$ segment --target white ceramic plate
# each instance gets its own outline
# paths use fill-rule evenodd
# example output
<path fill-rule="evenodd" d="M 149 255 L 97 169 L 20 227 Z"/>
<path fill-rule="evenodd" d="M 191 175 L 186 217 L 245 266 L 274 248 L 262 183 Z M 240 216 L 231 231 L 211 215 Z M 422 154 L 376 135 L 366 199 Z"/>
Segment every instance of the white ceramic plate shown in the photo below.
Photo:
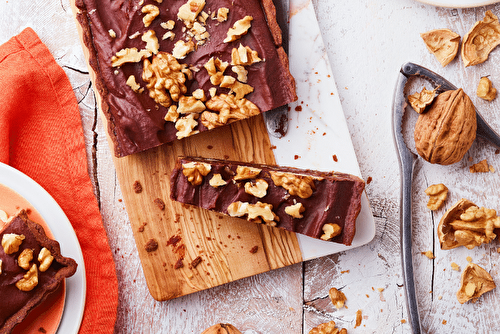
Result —
<path fill-rule="evenodd" d="M 423 3 L 441 7 L 458 8 L 469 8 L 483 6 L 499 2 L 499 0 L 481 0 L 477 1 L 471 0 L 416 0 Z"/>
<path fill-rule="evenodd" d="M 80 245 L 71 224 L 63 211 L 53 198 L 39 185 L 33 180 L 21 172 L 5 164 L 0 163 L 0 183 L 14 190 L 32 204 L 34 208 L 38 211 L 49 227 L 55 238 L 60 244 L 62 254 L 67 257 L 73 258 L 78 264 L 76 273 L 71 277 L 66 279 L 66 295 L 64 311 L 57 332 L 59 334 L 77 334 L 79 330 L 84 311 L 86 291 L 85 268 Z"/>
<path fill-rule="evenodd" d="M 271 143 L 275 146 L 274 153 L 277 163 L 286 166 L 327 171 L 335 171 L 353 174 L 362 177 L 339 97 L 335 82 L 316 18 L 312 2 L 303 0 L 293 0 L 289 3 L 291 7 L 289 51 L 290 70 L 296 81 L 296 90 L 299 100 L 291 105 L 291 117 L 287 134 L 282 138 L 278 139 L 270 135 Z M 371 241 L 375 235 L 375 224 L 367 196 L 362 197 L 362 208 L 356 222 L 356 233 L 351 246 L 324 241 L 297 234 L 303 260 L 307 260 L 347 250 L 364 245 Z"/>

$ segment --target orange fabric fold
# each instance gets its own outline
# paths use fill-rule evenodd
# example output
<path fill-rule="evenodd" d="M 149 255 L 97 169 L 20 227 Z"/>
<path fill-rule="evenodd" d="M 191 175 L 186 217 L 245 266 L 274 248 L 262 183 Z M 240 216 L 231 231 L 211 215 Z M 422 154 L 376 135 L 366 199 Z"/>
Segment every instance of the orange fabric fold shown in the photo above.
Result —
<path fill-rule="evenodd" d="M 4 44 L 0 46 L 0 161 L 10 165 L 31 177 L 51 194 L 65 212 L 75 231 L 81 247 L 85 263 L 87 291 L 85 311 L 79 333 L 113 333 L 116 320 L 118 293 L 117 280 L 114 262 L 88 172 L 87 161 L 82 124 L 76 99 L 68 78 L 63 70 L 56 62 L 50 52 L 32 29 L 28 28 Z"/>

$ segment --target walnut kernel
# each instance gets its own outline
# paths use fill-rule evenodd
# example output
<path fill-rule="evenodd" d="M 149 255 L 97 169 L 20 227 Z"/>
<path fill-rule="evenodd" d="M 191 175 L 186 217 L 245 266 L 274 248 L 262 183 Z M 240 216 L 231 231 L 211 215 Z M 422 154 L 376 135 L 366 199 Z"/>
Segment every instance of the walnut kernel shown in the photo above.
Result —
<path fill-rule="evenodd" d="M 335 307 L 338 309 L 340 309 L 344 306 L 347 299 L 344 293 L 340 291 L 334 287 L 332 287 L 329 291 L 329 295 L 330 299 Z"/>
<path fill-rule="evenodd" d="M 235 177 L 234 175 L 234 180 L 238 181 L 241 180 L 251 179 L 255 178 L 259 175 L 262 170 L 258 168 L 251 167 L 245 166 L 237 166 L 236 173 Z"/>
<path fill-rule="evenodd" d="M 408 96 L 408 99 L 410 104 L 415 111 L 420 114 L 424 112 L 427 107 L 431 104 L 435 97 L 436 88 L 432 90 L 428 90 L 424 87 L 421 92 L 418 92 L 412 95 Z"/>
<path fill-rule="evenodd" d="M 230 204 L 227 209 L 228 213 L 231 217 L 242 217 L 246 215 L 248 220 L 253 221 L 258 221 L 262 218 L 267 225 L 272 226 L 276 226 L 277 217 L 272 210 L 273 206 L 270 204 L 258 202 L 253 204 L 246 202 L 237 201 Z"/>
<path fill-rule="evenodd" d="M 153 54 L 148 50 L 140 50 L 140 51 L 136 48 L 128 48 L 118 51 L 113 57 L 112 55 L 111 61 L 112 67 L 118 67 L 126 63 L 136 63 L 141 61 L 141 60 L 151 56 Z"/>
<path fill-rule="evenodd" d="M 143 34 L 141 38 L 142 41 L 146 42 L 146 46 L 145 49 L 153 54 L 157 54 L 159 51 L 159 43 L 154 30 L 149 30 Z"/>
<path fill-rule="evenodd" d="M 253 17 L 248 15 L 241 19 L 239 20 L 234 23 L 233 27 L 228 30 L 227 35 L 223 42 L 228 43 L 236 40 L 247 33 L 251 26 L 251 22 L 253 19 Z"/>
<path fill-rule="evenodd" d="M 257 51 L 251 49 L 250 47 L 240 44 L 238 48 L 233 48 L 231 52 L 231 65 L 251 65 L 255 63 L 260 62 L 261 60 L 258 55 Z"/>
<path fill-rule="evenodd" d="M 8 234 L 3 235 L 1 243 L 4 250 L 5 254 L 12 254 L 18 251 L 20 246 L 25 238 L 25 236 L 12 233 Z"/>
<path fill-rule="evenodd" d="M 184 59 L 187 55 L 189 53 L 195 50 L 195 45 L 193 41 L 184 42 L 183 40 L 178 40 L 174 45 L 174 47 L 172 51 L 172 55 L 177 59 Z"/>
<path fill-rule="evenodd" d="M 204 103 L 193 96 L 181 96 L 178 102 L 179 102 L 178 106 L 177 111 L 180 114 L 199 113 L 203 112 L 206 108 Z"/>
<path fill-rule="evenodd" d="M 199 130 L 193 130 L 198 126 L 198 122 L 196 119 L 198 118 L 198 114 L 192 113 L 186 116 L 182 117 L 177 120 L 175 124 L 175 128 L 178 130 L 176 134 L 178 140 L 195 134 L 199 133 Z"/>
<path fill-rule="evenodd" d="M 310 176 L 281 172 L 271 171 L 270 174 L 272 179 L 276 186 L 280 186 L 284 188 L 292 195 L 296 195 L 303 199 L 308 198 L 312 195 L 315 188 L 314 182 L 314 178 Z"/>
<path fill-rule="evenodd" d="M 203 181 L 203 177 L 207 175 L 211 170 L 211 165 L 206 163 L 200 162 L 190 162 L 182 164 L 183 173 L 187 178 L 190 183 L 194 186 L 200 185 Z"/>
<path fill-rule="evenodd" d="M 342 229 L 338 224 L 330 223 L 328 223 L 323 225 L 322 229 L 324 233 L 320 238 L 323 240 L 327 241 L 337 236 L 341 233 Z"/>
<path fill-rule="evenodd" d="M 295 204 L 285 207 L 285 213 L 286 213 L 294 218 L 295 218 L 299 219 L 304 217 L 303 216 L 301 213 L 305 211 L 305 209 L 302 203 L 299 202 Z"/>
<path fill-rule="evenodd" d="M 130 75 L 127 80 L 126 83 L 134 92 L 138 93 L 142 93 L 144 90 L 144 88 L 140 88 L 142 87 L 136 82 L 136 79 L 134 75 Z"/>
<path fill-rule="evenodd" d="M 212 178 L 210 179 L 209 183 L 212 187 L 216 188 L 227 184 L 227 182 L 223 180 L 221 174 L 214 174 Z"/>
<path fill-rule="evenodd" d="M 52 263 L 54 258 L 51 254 L 51 253 L 47 248 L 43 247 L 40 251 L 38 256 L 39 266 L 39 271 L 44 272 L 49 268 Z"/>
<path fill-rule="evenodd" d="M 462 273 L 461 278 L 460 287 L 456 295 L 459 302 L 462 304 L 470 300 L 475 303 L 481 295 L 489 291 L 493 290 L 496 286 L 490 274 L 485 270 L 476 264 L 472 263 L 468 263 L 466 267 Z"/>
<path fill-rule="evenodd" d="M 497 93 L 497 89 L 492 86 L 492 83 L 488 77 L 482 77 L 479 82 L 476 93 L 478 97 L 479 97 L 488 101 L 492 101 L 496 97 Z"/>
<path fill-rule="evenodd" d="M 489 172 L 490 172 L 490 167 L 486 159 L 483 160 L 469 167 L 469 169 L 470 173 Z"/>
<path fill-rule="evenodd" d="M 7 222 L 9 218 L 8 214 L 5 211 L 1 210 L 0 211 L 0 221 Z"/>
<path fill-rule="evenodd" d="M 203 9 L 205 5 L 205 0 L 189 0 L 180 7 L 177 15 L 178 19 L 182 20 L 187 27 L 191 27 L 191 26 L 195 21 L 197 17 Z"/>
<path fill-rule="evenodd" d="M 221 23 L 227 20 L 229 11 L 229 9 L 225 7 L 222 7 L 218 9 L 217 13 L 216 20 Z"/>
<path fill-rule="evenodd" d="M 347 330 L 345 328 L 339 329 L 336 326 L 336 325 L 334 321 L 329 321 L 328 323 L 324 323 L 317 326 L 318 327 L 312 328 L 309 332 L 309 334 L 347 334 Z"/>
<path fill-rule="evenodd" d="M 33 264 L 26 274 L 20 280 L 16 282 L 15 286 L 20 290 L 25 292 L 33 290 L 38 284 L 38 272 L 36 264 Z"/>
<path fill-rule="evenodd" d="M 145 5 L 141 10 L 142 13 L 146 14 L 143 18 L 143 22 L 145 27 L 149 27 L 152 22 L 160 13 L 160 11 L 158 7 L 154 5 Z"/>
<path fill-rule="evenodd" d="M 448 192 L 448 188 L 443 184 L 436 184 L 428 187 L 425 191 L 425 193 L 429 196 L 429 200 L 427 204 L 427 208 L 431 210 L 437 210 L 442 207 L 443 204 L 447 197 Z"/>
<path fill-rule="evenodd" d="M 30 263 L 33 259 L 33 250 L 28 248 L 26 248 L 19 254 L 18 259 L 18 265 L 22 268 L 26 270 L 29 270 L 30 266 L 31 266 Z"/>
<path fill-rule="evenodd" d="M 254 196 L 258 198 L 262 198 L 266 196 L 268 187 L 268 183 L 264 180 L 262 179 L 258 179 L 254 181 L 256 182 L 255 183 L 250 181 L 245 183 L 244 188 L 246 193 Z"/>

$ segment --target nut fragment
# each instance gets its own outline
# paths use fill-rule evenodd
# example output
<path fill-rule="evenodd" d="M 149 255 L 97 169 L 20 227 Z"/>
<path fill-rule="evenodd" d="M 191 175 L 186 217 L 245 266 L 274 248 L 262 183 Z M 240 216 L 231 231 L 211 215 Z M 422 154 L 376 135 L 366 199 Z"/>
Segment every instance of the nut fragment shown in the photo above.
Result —
<path fill-rule="evenodd" d="M 154 30 L 149 30 L 143 34 L 141 38 L 142 41 L 146 42 L 146 46 L 145 49 L 153 54 L 157 54 L 159 51 L 159 43 Z"/>
<path fill-rule="evenodd" d="M 441 64 L 444 67 L 450 63 L 455 57 L 458 51 L 459 44 L 460 40 L 460 35 L 448 29 L 437 29 L 420 34 L 426 45 L 426 46 L 430 53 L 434 54 L 434 55 Z"/>
<path fill-rule="evenodd" d="M 338 224 L 328 223 L 323 225 L 322 229 L 324 233 L 320 238 L 323 240 L 327 241 L 337 236 L 341 233 L 342 229 Z"/>
<path fill-rule="evenodd" d="M 208 328 L 201 333 L 202 334 L 242 334 L 237 328 L 230 324 L 220 323 L 219 323 Z"/>
<path fill-rule="evenodd" d="M 448 188 L 443 184 L 436 184 L 428 187 L 425 191 L 425 193 L 429 196 L 429 200 L 427 204 L 427 208 L 434 211 L 434 210 L 438 210 L 443 204 L 447 197 L 448 192 Z"/>
<path fill-rule="evenodd" d="M 236 40 L 247 33 L 251 26 L 251 22 L 253 19 L 253 17 L 248 15 L 241 19 L 239 20 L 234 23 L 233 27 L 228 30 L 227 35 L 223 42 L 228 43 Z"/>
<path fill-rule="evenodd" d="M 128 48 L 118 51 L 113 57 L 112 55 L 111 61 L 112 67 L 118 67 L 126 63 L 136 63 L 141 61 L 141 60 L 151 56 L 152 53 L 148 50 L 140 50 L 140 51 L 136 48 Z"/>
<path fill-rule="evenodd" d="M 218 9 L 217 13 L 216 20 L 221 23 L 222 22 L 226 21 L 228 17 L 229 9 L 225 7 L 222 7 Z"/>
<path fill-rule="evenodd" d="M 33 290 L 38 284 L 38 272 L 36 264 L 33 264 L 27 273 L 20 280 L 16 282 L 15 286 L 20 290 L 25 292 Z"/>
<path fill-rule="evenodd" d="M 180 114 L 199 113 L 203 112 L 206 108 L 204 103 L 193 96 L 182 96 L 179 98 L 179 102 L 178 106 L 177 111 Z"/>
<path fill-rule="evenodd" d="M 251 179 L 255 178 L 259 175 L 262 170 L 258 168 L 251 167 L 245 166 L 237 166 L 236 173 L 235 177 L 234 175 L 234 180 L 238 181 L 241 180 Z"/>
<path fill-rule="evenodd" d="M 145 27 L 149 27 L 152 22 L 160 13 L 160 11 L 158 7 L 154 5 L 145 5 L 141 10 L 142 13 L 146 14 L 143 18 L 143 22 Z"/>
<path fill-rule="evenodd" d="M 1 243 L 4 250 L 5 254 L 12 254 L 18 251 L 20 246 L 25 238 L 25 236 L 12 233 L 8 234 L 3 235 Z"/>
<path fill-rule="evenodd" d="M 28 248 L 26 248 L 19 254 L 18 259 L 18 265 L 22 268 L 26 270 L 29 270 L 31 265 L 32 264 L 30 264 L 33 259 L 33 250 Z"/>
<path fill-rule="evenodd" d="M 329 291 L 329 295 L 330 299 L 335 307 L 338 309 L 340 309 L 345 306 L 344 305 L 347 298 L 346 297 L 343 292 L 340 291 L 334 287 L 332 287 Z"/>
<path fill-rule="evenodd" d="M 211 170 L 211 165 L 206 163 L 200 162 L 190 162 L 182 164 L 183 173 L 187 178 L 190 183 L 194 186 L 200 185 L 203 181 L 203 177 L 207 175 Z"/>
<path fill-rule="evenodd" d="M 296 195 L 303 199 L 308 198 L 312 195 L 315 188 L 314 182 L 314 178 L 310 176 L 304 175 L 299 175 L 290 173 L 271 171 L 270 174 L 272 179 L 276 186 L 280 186 L 284 188 L 292 195 Z"/>
<path fill-rule="evenodd" d="M 490 10 L 486 11 L 484 19 L 475 23 L 469 32 L 464 36 L 462 44 L 461 53 L 462 59 L 466 67 L 476 65 L 487 60 L 489 54 L 500 42 L 500 24 L 497 16 L 495 16 Z"/>
<path fill-rule="evenodd" d="M 195 21 L 198 15 L 203 9 L 205 5 L 205 0 L 189 0 L 180 7 L 177 15 L 178 19 L 182 20 L 187 27 L 191 27 L 191 26 Z"/>
<path fill-rule="evenodd" d="M 272 226 L 276 226 L 277 217 L 272 210 L 273 206 L 270 204 L 258 202 L 253 204 L 246 202 L 237 201 L 230 204 L 227 209 L 228 213 L 231 217 L 242 217 L 246 215 L 248 220 L 253 221 L 260 221 L 261 217 L 267 225 Z"/>
<path fill-rule="evenodd" d="M 240 44 L 238 48 L 233 48 L 231 54 L 231 65 L 251 65 L 255 63 L 260 62 L 261 60 L 258 55 L 257 51 L 251 49 L 250 47 Z"/>
<path fill-rule="evenodd" d="M 428 90 L 424 87 L 421 92 L 418 92 L 412 95 L 408 96 L 408 99 L 410 104 L 415 111 L 420 114 L 424 112 L 427 107 L 428 106 L 434 101 L 435 95 L 437 88 L 436 88 L 432 90 Z"/>
<path fill-rule="evenodd" d="M 497 237 L 493 230 L 500 227 L 500 217 L 496 216 L 496 211 L 492 209 L 487 209 L 483 207 L 479 208 L 473 203 L 465 199 L 462 199 L 453 206 L 447 210 L 439 222 L 437 234 L 441 245 L 441 249 L 450 249 L 462 246 L 471 249 L 484 243 L 489 243 Z"/>
<path fill-rule="evenodd" d="M 294 218 L 295 218 L 299 219 L 304 217 L 303 216 L 301 213 L 305 211 L 305 209 L 302 203 L 299 202 L 295 204 L 285 207 L 285 213 L 286 213 Z"/>
<path fill-rule="evenodd" d="M 9 218 L 8 214 L 5 211 L 1 210 L 0 211 L 0 221 L 7 222 Z"/>
<path fill-rule="evenodd" d="M 492 85 L 492 83 L 488 77 L 482 77 L 479 82 L 476 93 L 478 97 L 479 97 L 488 101 L 492 101 L 496 97 L 497 93 L 497 91 Z"/>
<path fill-rule="evenodd" d="M 227 184 L 227 182 L 223 180 L 221 174 L 214 174 L 212 178 L 210 179 L 209 183 L 212 187 L 216 188 Z"/>
<path fill-rule="evenodd" d="M 264 180 L 262 179 L 258 179 L 254 182 L 250 181 L 245 183 L 244 188 L 246 193 L 254 196 L 258 198 L 262 198 L 266 196 L 268 187 L 268 183 Z"/>
<path fill-rule="evenodd" d="M 145 88 L 141 88 L 141 87 L 136 81 L 136 79 L 134 75 L 130 75 L 127 80 L 126 83 L 134 92 L 138 93 L 142 93 L 144 89 Z"/>
<path fill-rule="evenodd" d="M 184 59 L 187 55 L 189 53 L 195 50 L 195 45 L 193 41 L 184 42 L 183 40 L 179 40 L 174 44 L 174 48 L 172 51 L 172 55 L 177 59 Z"/>
<path fill-rule="evenodd" d="M 228 94 L 219 94 L 221 95 L 216 95 L 206 102 L 206 105 L 208 109 L 215 112 L 206 111 L 201 114 L 200 120 L 204 126 L 208 128 L 209 130 L 229 123 L 238 120 L 247 118 L 261 113 L 258 107 L 250 101 L 244 98 L 237 100 L 234 95 Z"/>
<path fill-rule="evenodd" d="M 490 172 L 490 167 L 486 159 L 483 160 L 469 167 L 469 169 L 470 173 L 489 172 Z"/>
<path fill-rule="evenodd" d="M 476 264 L 472 263 L 468 263 L 461 276 L 460 288 L 457 293 L 457 297 L 458 301 L 462 304 L 470 300 L 475 303 L 481 295 L 489 291 L 493 290 L 496 286 L 490 274 L 485 270 Z"/>
<path fill-rule="evenodd" d="M 43 247 L 40 251 L 38 256 L 39 266 L 39 271 L 44 272 L 50 267 L 54 258 L 51 254 L 51 253 L 47 248 Z"/>
<path fill-rule="evenodd" d="M 472 144 L 476 136 L 476 130 L 477 126 L 475 109 L 473 104 L 469 97 L 464 93 L 462 89 L 458 89 L 453 91 L 447 91 L 438 95 L 433 103 L 427 112 L 419 115 L 417 122 L 415 126 L 414 135 L 416 149 L 419 155 L 429 162 L 443 165 L 447 165 L 455 163 L 461 160 Z"/>
<path fill-rule="evenodd" d="M 336 325 L 334 321 L 329 321 L 328 323 L 324 323 L 317 326 L 318 327 L 312 328 L 309 332 L 309 334 L 347 334 L 347 330 L 345 328 L 339 329 L 336 326 Z"/>

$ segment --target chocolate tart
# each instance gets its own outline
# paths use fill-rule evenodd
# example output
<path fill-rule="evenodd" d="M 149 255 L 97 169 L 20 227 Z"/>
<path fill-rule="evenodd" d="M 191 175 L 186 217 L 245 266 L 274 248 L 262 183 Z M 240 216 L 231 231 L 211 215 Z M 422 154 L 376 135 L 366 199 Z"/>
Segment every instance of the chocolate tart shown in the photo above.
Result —
<path fill-rule="evenodd" d="M 359 177 L 344 173 L 316 171 L 296 168 L 202 158 L 185 157 L 179 158 L 171 175 L 170 183 L 171 191 L 170 196 L 172 200 L 214 211 L 235 217 L 239 217 L 327 241 L 351 245 L 355 232 L 356 219 L 361 209 L 361 198 L 365 185 L 364 181 Z"/>
<path fill-rule="evenodd" d="M 0 233 L 0 240 L 4 240 L 5 235 L 15 235 L 24 237 L 17 249 L 9 249 L 3 241 L 0 247 L 1 272 L 0 277 L 0 295 L 2 299 L 0 306 L 0 334 L 10 333 L 17 324 L 21 323 L 34 308 L 44 301 L 47 296 L 56 290 L 66 277 L 70 277 L 76 272 L 77 264 L 74 260 L 61 255 L 59 243 L 47 237 L 42 226 L 30 220 L 23 209 L 18 215 L 14 217 Z M 34 265 L 37 269 L 38 283 L 34 285 L 27 284 L 21 287 L 19 283 Z M 49 251 L 53 259 L 48 267 L 44 272 L 38 257 L 43 248 Z M 26 250 L 31 250 L 33 257 L 27 270 L 20 267 L 19 255 Z"/>
<path fill-rule="evenodd" d="M 288 68 L 288 58 L 281 45 L 282 40 L 281 31 L 276 20 L 276 11 L 272 0 L 172 0 L 164 1 L 142 0 L 75 0 L 76 18 L 81 28 L 83 42 L 100 101 L 102 113 L 106 116 L 109 135 L 114 144 L 115 155 L 121 157 L 231 123 L 287 104 L 297 99 L 294 80 Z M 228 32 L 243 21 L 251 26 L 233 39 L 228 37 Z M 157 86 L 162 76 L 170 77 L 170 72 L 175 73 L 175 79 L 164 87 Z M 122 54 L 135 49 L 136 60 L 123 62 Z M 214 61 L 216 74 L 212 73 L 205 67 L 210 60 Z M 186 8 L 193 16 L 187 20 L 182 14 Z M 241 65 L 244 71 L 234 66 L 243 62 L 245 57 L 249 59 Z M 180 48 L 175 47 L 176 43 L 182 43 Z M 150 69 L 145 79 L 145 69 Z M 134 82 L 126 83 L 132 76 Z M 238 56 L 235 62 L 235 49 Z M 193 110 L 194 102 L 198 107 Z"/>

